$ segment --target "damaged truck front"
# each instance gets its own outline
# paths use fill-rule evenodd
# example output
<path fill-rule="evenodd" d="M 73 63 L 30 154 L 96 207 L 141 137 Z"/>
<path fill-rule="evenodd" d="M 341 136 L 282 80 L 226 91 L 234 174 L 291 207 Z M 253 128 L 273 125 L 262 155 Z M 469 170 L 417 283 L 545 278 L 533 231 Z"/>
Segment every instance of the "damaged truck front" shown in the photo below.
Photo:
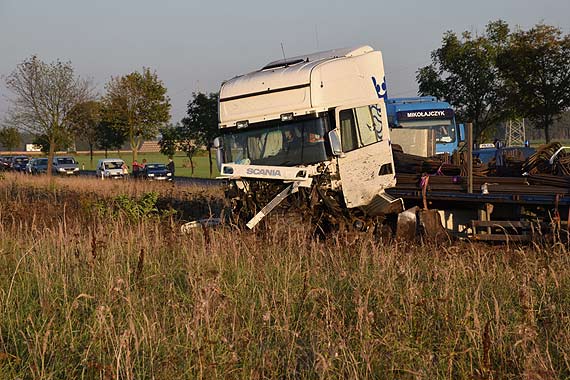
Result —
<path fill-rule="evenodd" d="M 247 227 L 252 228 L 275 207 L 293 204 L 310 211 L 312 217 L 326 219 L 337 218 L 359 226 L 372 218 L 399 212 L 404 208 L 402 200 L 391 197 L 384 190 L 395 185 L 395 173 L 385 103 L 386 87 L 381 53 L 368 46 L 340 49 L 273 61 L 256 71 L 230 79 L 222 84 L 219 99 L 219 125 L 220 135 L 215 142 L 221 178 L 229 181 L 227 194 L 232 204 L 234 216 L 247 222 Z"/>

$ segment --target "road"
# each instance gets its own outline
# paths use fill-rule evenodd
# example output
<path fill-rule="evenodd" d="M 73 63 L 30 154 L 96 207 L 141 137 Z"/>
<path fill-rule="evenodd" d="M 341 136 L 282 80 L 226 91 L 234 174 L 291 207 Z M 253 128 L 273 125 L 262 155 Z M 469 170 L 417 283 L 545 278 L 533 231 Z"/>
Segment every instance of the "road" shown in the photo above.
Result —
<path fill-rule="evenodd" d="M 210 179 L 175 176 L 174 178 L 174 182 L 179 185 L 186 186 L 206 186 L 208 187 L 223 186 L 224 182 L 223 180 Z M 90 176 L 95 177 L 95 170 L 81 170 L 80 173 L 81 176 Z"/>

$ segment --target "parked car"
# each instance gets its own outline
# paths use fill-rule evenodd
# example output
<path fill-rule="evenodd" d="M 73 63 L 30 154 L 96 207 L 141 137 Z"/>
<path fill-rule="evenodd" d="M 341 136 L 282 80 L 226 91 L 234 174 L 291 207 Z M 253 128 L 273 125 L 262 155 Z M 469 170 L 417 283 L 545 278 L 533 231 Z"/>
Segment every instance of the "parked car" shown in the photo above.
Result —
<path fill-rule="evenodd" d="M 35 175 L 40 174 L 47 173 L 48 159 L 49 158 L 32 158 L 28 163 L 26 167 L 26 173 Z"/>
<path fill-rule="evenodd" d="M 111 159 L 100 159 L 97 164 L 96 173 L 97 176 L 103 179 L 106 178 L 125 178 L 128 174 L 128 169 L 125 163 L 122 159 L 115 158 Z"/>
<path fill-rule="evenodd" d="M 165 164 L 159 163 L 147 163 L 142 170 L 142 178 L 149 180 L 161 180 L 172 181 L 172 174 L 167 168 Z"/>
<path fill-rule="evenodd" d="M 78 164 L 74 158 L 70 156 L 61 156 L 53 158 L 52 172 L 55 174 L 66 175 L 79 175 L 79 168 Z"/>
<path fill-rule="evenodd" d="M 0 171 L 5 171 L 10 170 L 11 166 L 11 162 L 12 156 L 4 155 L 5 156 L 0 156 Z"/>
<path fill-rule="evenodd" d="M 19 172 L 25 172 L 26 166 L 29 161 L 29 157 L 21 155 L 19 156 L 14 156 L 11 158 L 11 162 L 10 166 L 12 171 L 13 170 Z"/>

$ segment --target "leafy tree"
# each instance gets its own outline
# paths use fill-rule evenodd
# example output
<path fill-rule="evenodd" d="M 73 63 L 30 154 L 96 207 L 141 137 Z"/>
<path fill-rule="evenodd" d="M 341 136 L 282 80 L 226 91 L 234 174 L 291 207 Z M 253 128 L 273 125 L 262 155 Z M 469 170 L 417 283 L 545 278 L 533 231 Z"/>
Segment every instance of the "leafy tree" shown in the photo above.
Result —
<path fill-rule="evenodd" d="M 21 143 L 21 137 L 19 132 L 17 128 L 13 127 L 5 127 L 0 130 L 0 144 L 5 148 L 11 152 L 14 148 L 18 147 Z"/>
<path fill-rule="evenodd" d="M 91 87 L 89 82 L 75 75 L 71 62 L 56 61 L 51 63 L 45 63 L 36 56 L 32 56 L 17 65 L 16 69 L 6 78 L 6 86 L 15 95 L 11 100 L 9 123 L 26 130 L 37 136 L 44 136 L 49 143 L 48 160 L 48 175 L 51 174 L 52 159 L 56 150 L 56 143 L 66 141 L 70 133 L 70 125 L 68 117 L 71 110 L 78 104 L 89 100 L 91 96 Z"/>
<path fill-rule="evenodd" d="M 218 135 L 218 94 L 214 93 L 206 94 L 199 92 L 192 94 L 193 98 L 188 104 L 187 114 L 188 116 L 182 119 L 182 125 L 180 129 L 180 137 L 183 142 L 182 149 L 188 154 L 190 152 L 194 153 L 199 146 L 206 146 L 209 154 L 209 164 L 210 178 L 213 174 L 213 165 L 211 152 L 213 139 Z"/>
<path fill-rule="evenodd" d="M 165 155 L 170 157 L 175 155 L 177 149 L 179 137 L 178 133 L 179 125 L 175 126 L 169 125 L 160 129 L 161 138 L 158 143 L 160 147 L 160 152 Z"/>
<path fill-rule="evenodd" d="M 570 107 L 570 35 L 563 35 L 560 28 L 539 24 L 527 31 L 520 30 L 515 32 L 511 35 L 509 47 L 500 54 L 497 61 L 499 68 L 509 87 L 511 103 L 518 113 L 536 123 L 537 127 L 544 130 L 546 142 L 551 140 L 550 128 L 559 116 Z"/>
<path fill-rule="evenodd" d="M 77 104 L 70 112 L 69 118 L 72 129 L 76 136 L 78 136 L 89 145 L 91 166 L 93 163 L 93 151 L 94 147 L 97 142 L 97 135 L 102 116 L 102 107 L 100 102 L 93 100 Z"/>
<path fill-rule="evenodd" d="M 184 152 L 190 163 L 191 175 L 194 175 L 195 164 L 194 163 L 193 158 L 199 147 L 197 140 L 193 138 L 193 131 L 183 126 L 178 126 L 177 130 L 178 138 L 178 146 L 180 150 Z"/>
<path fill-rule="evenodd" d="M 107 93 L 102 100 L 107 109 L 105 121 L 112 127 L 126 135 L 131 147 L 134 161 L 138 156 L 138 150 L 144 140 L 155 138 L 161 126 L 165 125 L 170 120 L 170 100 L 166 94 L 167 90 L 158 78 L 156 73 L 144 67 L 142 73 L 136 72 L 117 78 L 112 78 L 106 86 Z"/>
<path fill-rule="evenodd" d="M 192 176 L 194 174 L 195 164 L 193 160 L 195 153 L 199 150 L 199 146 L 197 142 L 200 137 L 197 135 L 200 133 L 185 127 L 179 123 L 174 126 L 170 126 L 161 130 L 162 137 L 159 142 L 161 153 L 172 157 L 177 150 L 183 151 L 190 162 L 191 174 Z"/>
<path fill-rule="evenodd" d="M 96 143 L 97 147 L 105 151 L 105 156 L 107 159 L 109 150 L 119 150 L 126 143 L 127 137 L 124 130 L 118 129 L 112 125 L 108 123 L 103 121 L 99 125 L 96 131 Z"/>
<path fill-rule="evenodd" d="M 40 148 L 41 152 L 47 155 L 49 154 L 51 146 L 50 138 L 46 135 L 35 135 L 32 143 Z M 72 140 L 72 134 L 65 134 L 60 136 L 56 139 L 55 144 L 57 147 L 64 148 L 71 146 Z"/>
<path fill-rule="evenodd" d="M 507 96 L 505 86 L 496 65 L 497 56 L 506 48 L 508 42 L 509 26 L 503 21 L 499 20 L 488 23 L 485 35 L 475 36 L 468 32 L 463 32 L 460 38 L 453 32 L 449 31 L 444 34 L 441 47 L 431 52 L 432 64 L 419 69 L 416 78 L 419 84 L 419 94 L 424 95 L 433 95 L 445 100 L 454 106 L 460 120 L 474 122 L 474 135 L 477 140 L 489 133 L 489 128 L 506 119 L 513 113 L 507 105 Z"/>

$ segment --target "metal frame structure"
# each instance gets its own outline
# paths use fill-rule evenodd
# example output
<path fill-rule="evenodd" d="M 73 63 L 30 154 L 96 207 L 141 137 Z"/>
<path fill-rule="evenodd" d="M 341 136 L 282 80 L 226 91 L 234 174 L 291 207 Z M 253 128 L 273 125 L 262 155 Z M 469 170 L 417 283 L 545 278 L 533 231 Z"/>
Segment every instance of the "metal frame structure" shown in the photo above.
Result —
<path fill-rule="evenodd" d="M 520 119 L 515 119 L 508 121 L 505 133 L 506 141 L 506 147 L 520 146 L 524 146 L 526 141 L 525 132 L 525 122 L 524 118 Z"/>

